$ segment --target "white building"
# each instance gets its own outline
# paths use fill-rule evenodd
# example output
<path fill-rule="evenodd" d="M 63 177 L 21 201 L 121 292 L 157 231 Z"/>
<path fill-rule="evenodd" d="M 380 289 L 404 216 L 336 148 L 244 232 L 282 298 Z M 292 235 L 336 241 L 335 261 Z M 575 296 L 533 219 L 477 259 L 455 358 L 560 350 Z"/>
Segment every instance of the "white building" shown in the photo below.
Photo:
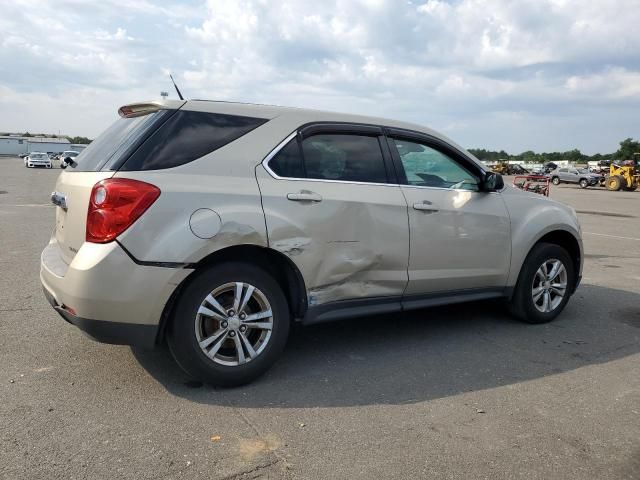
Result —
<path fill-rule="evenodd" d="M 69 140 L 65 138 L 37 137 L 7 136 L 0 136 L 0 155 L 18 155 L 33 152 L 60 153 L 66 150 L 71 150 Z"/>

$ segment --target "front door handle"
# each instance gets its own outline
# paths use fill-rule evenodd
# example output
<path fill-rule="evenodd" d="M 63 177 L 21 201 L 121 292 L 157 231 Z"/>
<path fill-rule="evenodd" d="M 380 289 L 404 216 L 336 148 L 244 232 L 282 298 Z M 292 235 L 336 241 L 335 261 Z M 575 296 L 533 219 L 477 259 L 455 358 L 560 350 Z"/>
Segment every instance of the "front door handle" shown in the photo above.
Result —
<path fill-rule="evenodd" d="M 434 213 L 438 212 L 438 209 L 434 207 L 430 201 L 425 200 L 421 203 L 414 203 L 412 207 L 416 210 L 422 211 L 426 213 Z"/>
<path fill-rule="evenodd" d="M 293 201 L 297 201 L 318 202 L 322 201 L 322 196 L 316 193 L 308 191 L 303 191 L 296 193 L 287 193 L 287 199 Z"/>

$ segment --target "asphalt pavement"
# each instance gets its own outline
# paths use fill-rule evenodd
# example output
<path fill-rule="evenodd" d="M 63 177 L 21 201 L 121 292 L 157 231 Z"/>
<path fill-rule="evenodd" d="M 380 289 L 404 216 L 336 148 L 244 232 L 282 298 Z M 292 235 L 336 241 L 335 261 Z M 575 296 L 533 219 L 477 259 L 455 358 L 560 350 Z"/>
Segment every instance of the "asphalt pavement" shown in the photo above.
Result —
<path fill-rule="evenodd" d="M 191 380 L 180 371 L 165 349 L 150 351 L 98 344 L 64 321 L 47 305 L 39 283 L 39 256 L 54 227 L 54 210 L 48 199 L 60 170 L 26 169 L 19 158 L 0 158 L 0 431 L 0 479 L 204 479 L 286 478 L 295 479 L 445 478 L 500 479 L 640 479 L 640 192 L 611 192 L 566 185 L 552 188 L 551 196 L 577 209 L 583 226 L 586 260 L 582 285 L 558 320 L 548 325 L 528 326 L 511 319 L 495 301 L 373 317 L 294 329 L 283 358 L 263 377 L 247 387 L 218 390 Z"/>

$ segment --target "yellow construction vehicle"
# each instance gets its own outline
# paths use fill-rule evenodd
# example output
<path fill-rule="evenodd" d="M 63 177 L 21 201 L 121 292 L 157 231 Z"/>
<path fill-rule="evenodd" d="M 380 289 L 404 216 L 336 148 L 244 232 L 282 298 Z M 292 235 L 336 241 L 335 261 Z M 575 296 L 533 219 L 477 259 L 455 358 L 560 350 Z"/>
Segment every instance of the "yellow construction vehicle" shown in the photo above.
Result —
<path fill-rule="evenodd" d="M 635 191 L 640 184 L 640 173 L 637 171 L 633 161 L 626 161 L 621 164 L 616 164 L 612 162 L 609 167 L 609 172 L 605 180 L 604 184 L 607 189 L 611 191 L 617 191 L 621 190 L 631 191 Z"/>
<path fill-rule="evenodd" d="M 491 169 L 494 172 L 503 175 L 520 175 L 529 173 L 529 171 L 518 164 L 511 164 L 504 160 L 499 160 L 498 163 L 492 166 Z"/>

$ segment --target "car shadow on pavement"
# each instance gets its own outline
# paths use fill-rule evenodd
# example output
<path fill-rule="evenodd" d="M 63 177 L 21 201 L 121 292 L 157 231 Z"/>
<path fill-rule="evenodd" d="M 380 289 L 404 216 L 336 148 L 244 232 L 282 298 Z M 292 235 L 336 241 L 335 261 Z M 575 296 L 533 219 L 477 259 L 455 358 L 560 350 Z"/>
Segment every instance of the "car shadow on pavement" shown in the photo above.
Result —
<path fill-rule="evenodd" d="M 153 351 L 133 349 L 134 356 L 145 369 L 172 394 L 199 403 L 252 408 L 265 407 L 332 407 L 377 404 L 407 404 L 527 381 L 617 359 L 640 352 L 640 294 L 589 285 L 582 285 L 561 316 L 552 323 L 541 325 L 527 325 L 514 320 L 496 302 L 483 302 L 357 319 L 293 329 L 284 355 L 269 372 L 252 384 L 232 389 L 213 388 L 189 379 L 174 362 L 166 348 Z"/>

